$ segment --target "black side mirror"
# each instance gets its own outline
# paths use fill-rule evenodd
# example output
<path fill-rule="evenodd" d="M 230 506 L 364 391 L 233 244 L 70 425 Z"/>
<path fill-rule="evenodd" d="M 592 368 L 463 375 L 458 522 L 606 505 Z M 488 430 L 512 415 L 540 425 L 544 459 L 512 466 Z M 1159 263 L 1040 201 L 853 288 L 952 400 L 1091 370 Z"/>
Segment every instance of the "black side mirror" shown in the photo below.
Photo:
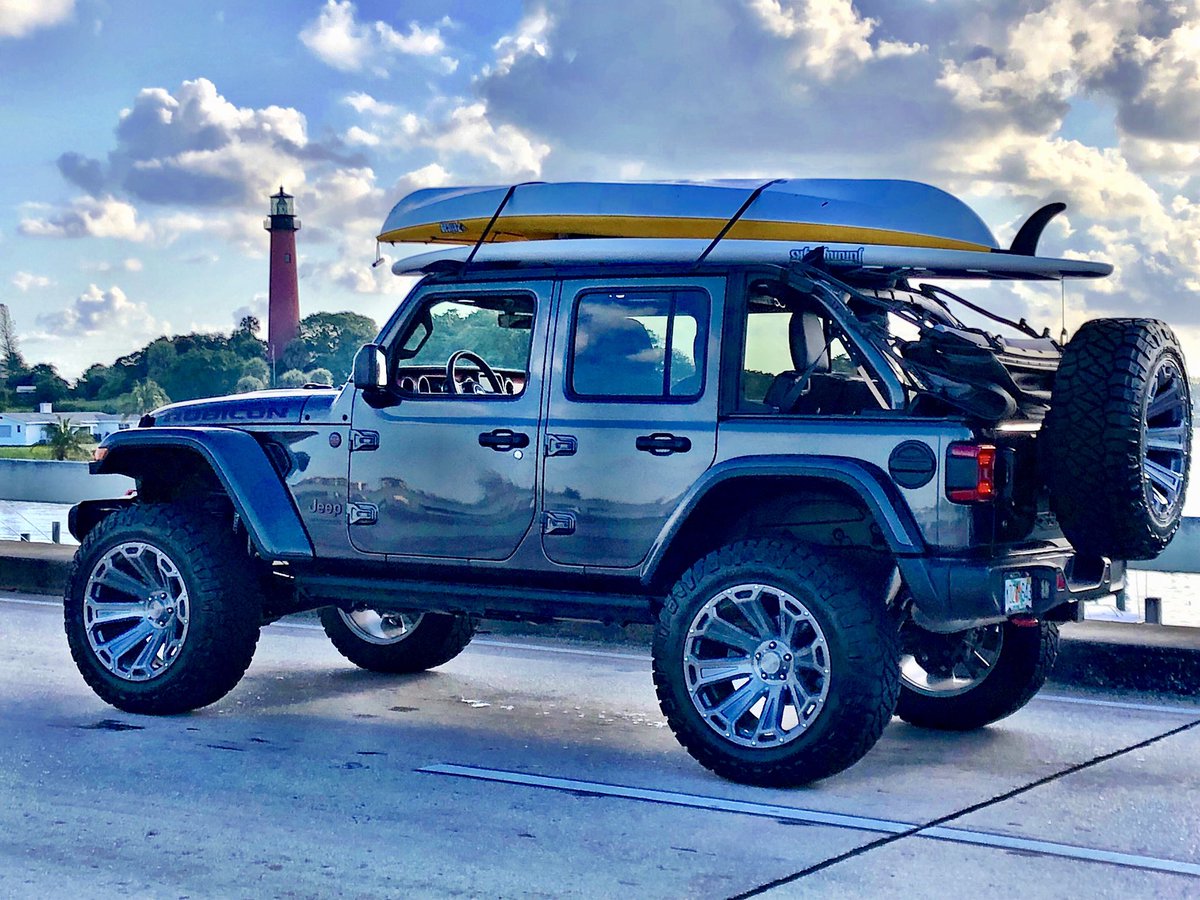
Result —
<path fill-rule="evenodd" d="M 359 350 L 354 358 L 353 369 L 353 384 L 358 389 L 366 391 L 377 391 L 388 386 L 386 357 L 381 346 L 376 344 L 365 344 Z"/>

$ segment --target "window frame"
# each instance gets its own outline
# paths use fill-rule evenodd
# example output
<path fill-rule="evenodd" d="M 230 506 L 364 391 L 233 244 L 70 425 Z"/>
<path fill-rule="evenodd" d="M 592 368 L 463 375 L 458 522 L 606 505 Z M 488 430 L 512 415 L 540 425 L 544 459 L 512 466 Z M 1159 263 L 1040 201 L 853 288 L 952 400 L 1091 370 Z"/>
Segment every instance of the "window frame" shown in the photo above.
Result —
<path fill-rule="evenodd" d="M 697 403 L 704 397 L 707 387 L 707 362 L 713 315 L 713 300 L 711 292 L 703 286 L 682 284 L 650 288 L 643 286 L 588 287 L 577 292 L 571 303 L 571 325 L 568 335 L 563 381 L 564 395 L 573 402 L 586 403 L 623 403 L 688 405 Z M 588 296 L 597 294 L 612 298 L 613 294 L 670 296 L 665 343 L 663 385 L 666 390 L 670 389 L 670 360 L 678 301 L 677 294 L 691 291 L 702 296 L 705 310 L 704 321 L 697 324 L 703 329 L 698 331 L 697 340 L 704 349 L 703 358 L 695 360 L 701 380 L 695 394 L 676 396 L 665 394 L 652 395 L 586 394 L 576 391 L 574 385 L 575 353 L 580 307 Z"/>
<path fill-rule="evenodd" d="M 531 370 L 540 311 L 538 294 L 525 287 L 511 290 L 430 290 L 413 297 L 409 313 L 388 329 L 385 355 L 388 361 L 388 392 L 393 396 L 404 401 L 485 400 L 492 402 L 517 402 L 526 398 L 533 375 Z M 524 364 L 525 383 L 521 392 L 517 394 L 478 393 L 474 394 L 430 393 L 404 392 L 393 382 L 398 368 L 404 361 L 411 361 L 412 357 L 402 357 L 405 340 L 419 324 L 423 314 L 432 310 L 433 306 L 445 302 L 460 302 L 470 305 L 473 301 L 489 297 L 521 297 L 529 300 L 532 306 L 532 321 Z M 441 365 L 444 372 L 445 361 Z"/>

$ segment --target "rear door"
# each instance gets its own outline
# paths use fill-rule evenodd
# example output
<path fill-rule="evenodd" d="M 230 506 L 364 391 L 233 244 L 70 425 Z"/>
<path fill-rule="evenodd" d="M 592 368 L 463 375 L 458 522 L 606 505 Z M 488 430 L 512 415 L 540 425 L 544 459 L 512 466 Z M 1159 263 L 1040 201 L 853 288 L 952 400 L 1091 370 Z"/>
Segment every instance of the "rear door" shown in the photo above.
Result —
<path fill-rule="evenodd" d="M 718 334 L 726 283 L 719 277 L 673 280 L 580 280 L 564 282 L 556 320 L 543 469 L 543 549 L 555 563 L 594 567 L 629 568 L 639 566 L 684 494 L 712 463 L 716 450 Z"/>

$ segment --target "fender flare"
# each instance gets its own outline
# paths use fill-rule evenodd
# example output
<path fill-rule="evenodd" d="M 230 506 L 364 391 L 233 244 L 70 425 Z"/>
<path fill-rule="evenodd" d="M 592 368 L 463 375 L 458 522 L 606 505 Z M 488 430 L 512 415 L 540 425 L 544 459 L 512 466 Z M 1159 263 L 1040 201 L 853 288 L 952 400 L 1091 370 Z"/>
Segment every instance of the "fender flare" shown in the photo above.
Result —
<path fill-rule="evenodd" d="M 713 488 L 722 483 L 738 477 L 794 477 L 835 483 L 851 488 L 868 508 L 879 525 L 890 550 L 897 558 L 919 556 L 925 552 L 924 541 L 905 501 L 889 478 L 874 465 L 840 457 L 770 455 L 729 459 L 712 466 L 687 492 L 661 530 L 643 564 L 640 576 L 643 584 L 651 583 L 673 540 L 681 530 L 688 518 Z"/>
<path fill-rule="evenodd" d="M 103 458 L 90 464 L 91 474 L 124 474 L 136 478 L 140 473 L 137 451 L 165 449 L 183 450 L 199 456 L 212 470 L 229 496 L 259 555 L 268 560 L 305 560 L 314 558 L 314 551 L 291 496 L 259 442 L 249 433 L 235 429 L 216 427 L 155 427 L 114 433 L 101 444 Z"/>

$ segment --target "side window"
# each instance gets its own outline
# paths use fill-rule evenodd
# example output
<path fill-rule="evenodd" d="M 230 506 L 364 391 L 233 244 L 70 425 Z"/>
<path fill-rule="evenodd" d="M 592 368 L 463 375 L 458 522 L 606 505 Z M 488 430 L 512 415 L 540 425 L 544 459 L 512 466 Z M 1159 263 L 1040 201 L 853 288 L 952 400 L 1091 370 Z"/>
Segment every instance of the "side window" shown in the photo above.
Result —
<path fill-rule="evenodd" d="M 856 364 L 839 329 L 828 319 L 811 310 L 792 310 L 779 305 L 764 303 L 750 306 L 747 318 L 745 347 L 742 367 L 740 407 L 743 411 L 783 412 L 806 414 L 850 414 L 859 413 L 879 406 Z"/>
<path fill-rule="evenodd" d="M 582 399 L 605 400 L 633 399 L 686 401 L 698 398 L 703 390 L 705 350 L 708 336 L 709 296 L 699 288 L 678 290 L 626 292 L 591 291 L 580 294 L 576 302 L 568 381 L 571 394 Z"/>
<path fill-rule="evenodd" d="M 527 294 L 505 295 L 434 296 L 429 298 L 407 329 L 393 354 L 391 385 L 402 393 L 416 395 L 474 395 L 501 394 L 515 396 L 523 393 L 527 383 L 534 317 L 534 299 Z M 448 384 L 446 367 L 450 359 L 461 351 L 466 351 L 454 365 L 454 385 Z"/>

